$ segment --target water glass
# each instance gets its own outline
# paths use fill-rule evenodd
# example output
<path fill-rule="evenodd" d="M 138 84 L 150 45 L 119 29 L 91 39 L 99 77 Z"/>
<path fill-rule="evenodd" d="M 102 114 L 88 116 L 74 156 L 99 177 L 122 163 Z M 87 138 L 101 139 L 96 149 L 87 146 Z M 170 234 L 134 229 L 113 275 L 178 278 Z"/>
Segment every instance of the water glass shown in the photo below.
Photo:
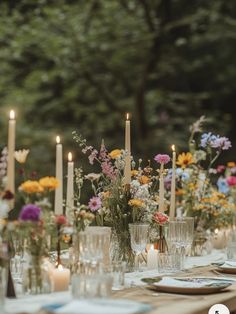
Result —
<path fill-rule="evenodd" d="M 77 299 L 80 298 L 91 298 L 108 297 L 111 295 L 113 278 L 108 274 L 94 274 L 90 275 L 80 274 L 73 274 L 72 277 L 72 296 Z"/>
<path fill-rule="evenodd" d="M 126 262 L 124 261 L 112 261 L 109 266 L 104 268 L 104 272 L 110 275 L 111 276 L 113 281 L 112 290 L 121 290 L 124 288 L 125 284 L 125 278 Z"/>
<path fill-rule="evenodd" d="M 158 256 L 158 272 L 161 273 L 173 273 L 181 270 L 181 268 L 182 258 L 180 254 L 171 253 L 167 252 L 168 253 L 159 253 Z"/>
<path fill-rule="evenodd" d="M 227 247 L 227 259 L 233 261 L 233 260 L 236 261 L 236 230 L 232 230 L 230 233 L 228 242 Z"/>

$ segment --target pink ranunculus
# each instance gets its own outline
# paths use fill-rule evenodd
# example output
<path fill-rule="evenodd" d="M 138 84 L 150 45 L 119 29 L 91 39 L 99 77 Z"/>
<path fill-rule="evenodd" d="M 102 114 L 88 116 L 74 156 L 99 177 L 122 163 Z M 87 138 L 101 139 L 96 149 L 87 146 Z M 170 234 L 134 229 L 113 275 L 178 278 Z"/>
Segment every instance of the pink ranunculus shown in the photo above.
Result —
<path fill-rule="evenodd" d="M 164 225 L 164 224 L 168 223 L 169 219 L 168 215 L 165 214 L 161 212 L 158 212 L 154 213 L 152 218 L 156 223 L 160 225 Z"/>
<path fill-rule="evenodd" d="M 164 164 L 168 164 L 166 163 L 170 162 L 170 156 L 166 154 L 157 154 L 154 158 L 154 159 L 157 163 Z"/>
<path fill-rule="evenodd" d="M 63 225 L 67 223 L 67 220 L 65 216 L 63 215 L 59 215 L 55 217 L 55 223 L 59 225 Z"/>
<path fill-rule="evenodd" d="M 236 186 L 236 176 L 229 176 L 226 180 L 229 186 Z"/>

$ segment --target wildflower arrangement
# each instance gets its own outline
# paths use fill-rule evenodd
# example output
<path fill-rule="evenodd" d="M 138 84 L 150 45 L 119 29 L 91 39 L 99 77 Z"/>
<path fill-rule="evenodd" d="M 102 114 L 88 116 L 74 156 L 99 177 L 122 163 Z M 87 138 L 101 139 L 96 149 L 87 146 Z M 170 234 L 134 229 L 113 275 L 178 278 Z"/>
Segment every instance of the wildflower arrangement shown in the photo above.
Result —
<path fill-rule="evenodd" d="M 153 214 L 157 212 L 158 205 L 160 206 L 158 190 L 160 177 L 164 178 L 165 174 L 164 165 L 170 161 L 169 155 L 155 155 L 154 162 L 160 164 L 160 169 L 154 169 L 151 165 L 151 161 L 148 162 L 147 166 L 142 167 L 142 159 L 139 160 L 137 166 L 133 159 L 131 159 L 132 168 L 131 175 L 131 181 L 129 185 L 124 184 L 125 150 L 120 149 L 116 149 L 110 152 L 106 148 L 103 141 L 99 150 L 87 145 L 86 141 L 74 131 L 73 136 L 75 140 L 79 145 L 83 153 L 88 155 L 89 164 L 93 165 L 96 164 L 100 166 L 100 172 L 96 173 L 90 173 L 85 175 L 81 169 L 76 169 L 75 173 L 77 186 L 78 190 L 77 194 L 78 208 L 82 206 L 91 212 L 95 217 L 95 223 L 99 225 L 104 225 L 112 227 L 113 233 L 113 238 L 119 243 L 115 258 L 123 259 L 129 261 L 133 259 L 132 252 L 130 245 L 129 223 L 140 222 L 153 222 Z M 87 205 L 81 205 L 80 200 L 81 190 L 85 182 L 89 182 L 93 196 L 89 199 Z M 167 201 L 164 201 L 163 207 L 167 209 Z"/>
<path fill-rule="evenodd" d="M 231 199 L 227 195 L 222 193 L 223 186 L 229 190 L 230 188 L 227 179 L 232 184 L 229 174 L 228 179 L 220 177 L 217 184 L 220 186 L 219 192 L 216 185 L 214 175 L 221 169 L 226 169 L 221 166 L 215 169 L 214 166 L 221 153 L 227 150 L 231 147 L 231 143 L 228 138 L 210 133 L 203 133 L 202 125 L 206 122 L 205 116 L 201 118 L 193 124 L 190 128 L 191 133 L 189 141 L 189 151 L 179 154 L 176 164 L 178 166 L 176 170 L 177 180 L 177 189 L 176 193 L 178 209 L 185 215 L 191 216 L 195 217 L 195 226 L 198 231 L 209 229 L 212 230 L 230 225 L 235 214 L 235 206 Z"/>

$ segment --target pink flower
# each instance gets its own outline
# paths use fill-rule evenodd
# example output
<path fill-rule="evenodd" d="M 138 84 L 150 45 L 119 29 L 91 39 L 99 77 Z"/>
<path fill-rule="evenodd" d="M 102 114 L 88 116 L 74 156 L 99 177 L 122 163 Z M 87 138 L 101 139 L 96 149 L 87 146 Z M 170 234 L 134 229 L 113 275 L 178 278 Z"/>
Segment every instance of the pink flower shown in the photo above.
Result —
<path fill-rule="evenodd" d="M 88 157 L 89 161 L 89 162 L 92 166 L 94 164 L 94 160 L 97 156 L 98 152 L 96 149 L 93 149 L 91 153 Z"/>
<path fill-rule="evenodd" d="M 55 223 L 59 225 L 63 225 L 67 223 L 66 217 L 63 215 L 59 215 L 55 217 Z"/>
<path fill-rule="evenodd" d="M 236 176 L 229 176 L 226 180 L 229 186 L 236 186 Z"/>
<path fill-rule="evenodd" d="M 115 179 L 117 174 L 116 171 L 112 165 L 113 164 L 109 161 L 105 160 L 105 161 L 101 163 L 101 166 L 103 174 L 110 178 L 112 180 L 114 180 Z"/>
<path fill-rule="evenodd" d="M 170 158 L 169 155 L 165 154 L 157 154 L 154 158 L 154 159 L 157 163 L 164 164 L 168 164 L 166 163 L 170 162 Z"/>
<path fill-rule="evenodd" d="M 218 173 L 222 173 L 225 169 L 226 167 L 223 165 L 218 165 L 216 170 L 217 170 Z"/>
<path fill-rule="evenodd" d="M 99 157 L 103 160 L 109 159 L 109 155 L 108 154 L 104 143 L 102 141 L 99 154 Z"/>
<path fill-rule="evenodd" d="M 169 219 L 168 215 L 165 214 L 161 212 L 158 212 L 154 213 L 152 218 L 156 223 L 160 225 L 164 225 L 164 224 L 168 223 Z"/>
<path fill-rule="evenodd" d="M 88 204 L 89 207 L 92 212 L 94 212 L 101 208 L 102 204 L 102 202 L 100 198 L 95 196 L 91 198 Z"/>

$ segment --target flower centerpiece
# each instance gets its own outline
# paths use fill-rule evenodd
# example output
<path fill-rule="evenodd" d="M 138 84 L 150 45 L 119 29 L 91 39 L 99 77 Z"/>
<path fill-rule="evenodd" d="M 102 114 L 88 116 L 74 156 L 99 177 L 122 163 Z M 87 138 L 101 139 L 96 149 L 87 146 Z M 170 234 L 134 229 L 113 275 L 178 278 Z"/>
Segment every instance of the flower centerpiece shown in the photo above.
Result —
<path fill-rule="evenodd" d="M 204 233 L 207 231 L 212 232 L 217 228 L 221 228 L 229 226 L 232 222 L 235 215 L 235 205 L 232 197 L 219 191 L 216 182 L 215 174 L 218 172 L 219 167 L 213 168 L 220 155 L 231 147 L 231 143 L 228 138 L 210 133 L 203 133 L 202 126 L 206 119 L 202 117 L 190 127 L 191 133 L 189 141 L 189 151 L 179 154 L 177 161 L 178 168 L 176 169 L 177 181 L 177 189 L 176 193 L 177 201 L 177 211 L 185 215 L 195 217 L 195 229 L 200 234 Z M 227 179 L 220 178 L 218 181 L 218 186 L 228 188 Z"/>
<path fill-rule="evenodd" d="M 114 259 L 124 260 L 132 267 L 134 260 L 130 241 L 129 224 L 137 222 L 152 222 L 152 217 L 159 204 L 163 211 L 166 206 L 164 198 L 164 190 L 159 197 L 158 192 L 159 183 L 162 184 L 164 176 L 164 164 L 168 163 L 170 159 L 168 155 L 160 155 L 161 163 L 159 158 L 154 159 L 161 164 L 161 170 L 153 169 L 150 164 L 150 160 L 146 167 L 142 167 L 142 160 L 139 160 L 137 169 L 133 159 L 131 159 L 132 168 L 131 173 L 131 182 L 127 185 L 124 181 L 124 174 L 126 151 L 118 149 L 113 150 L 109 154 L 103 141 L 99 151 L 91 146 L 87 145 L 86 141 L 74 131 L 74 138 L 79 145 L 83 153 L 88 155 L 89 163 L 93 166 L 95 162 L 101 169 L 99 173 L 92 173 L 85 175 L 81 169 L 76 169 L 76 181 L 78 189 L 78 206 L 81 206 L 79 200 L 82 187 L 86 180 L 90 183 L 93 195 L 88 201 L 87 207 L 95 216 L 95 221 L 97 225 L 103 225 L 112 227 L 112 241 L 114 245 L 113 251 Z"/>

